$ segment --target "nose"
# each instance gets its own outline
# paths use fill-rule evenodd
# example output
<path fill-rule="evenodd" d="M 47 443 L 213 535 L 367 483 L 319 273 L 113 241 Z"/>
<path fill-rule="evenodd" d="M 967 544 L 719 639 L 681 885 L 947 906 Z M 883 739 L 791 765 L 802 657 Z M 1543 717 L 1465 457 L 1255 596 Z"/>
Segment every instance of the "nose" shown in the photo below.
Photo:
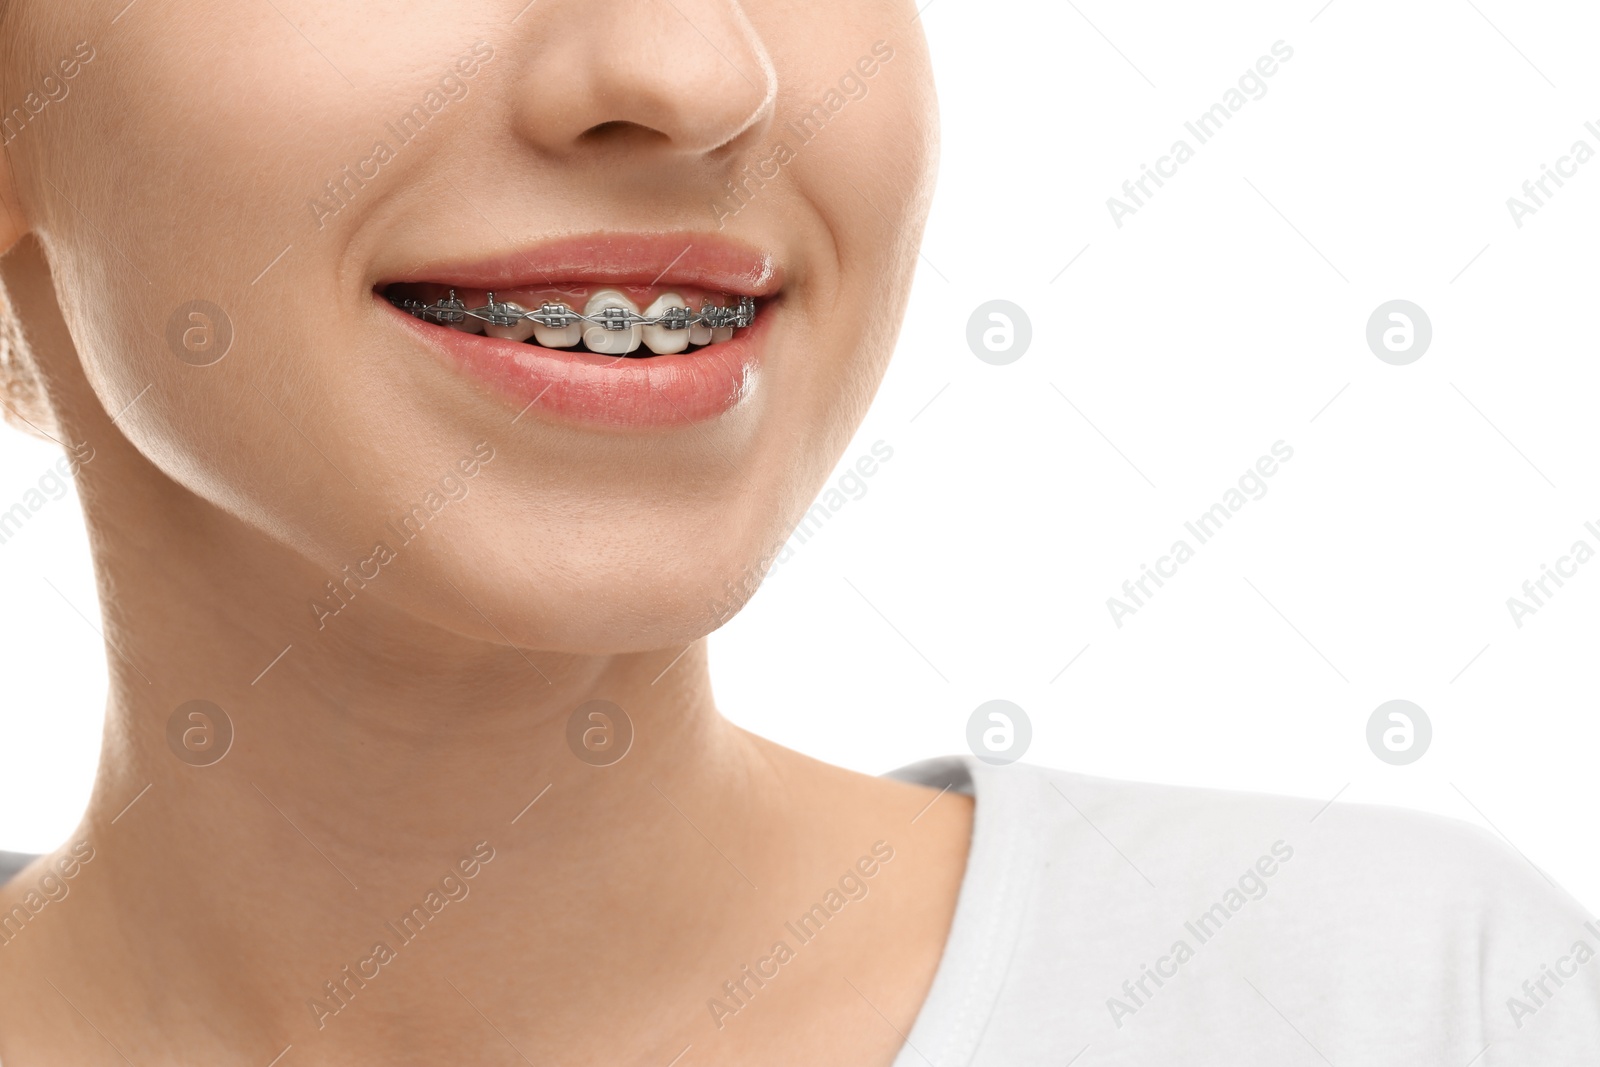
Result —
<path fill-rule="evenodd" d="M 541 150 L 556 156 L 574 155 L 601 144 L 651 145 L 659 150 L 683 156 L 708 154 L 770 123 L 777 93 L 776 72 L 764 45 L 736 0 L 537 0 L 523 17 L 536 20 L 527 62 L 519 76 L 518 121 L 522 134 Z"/>

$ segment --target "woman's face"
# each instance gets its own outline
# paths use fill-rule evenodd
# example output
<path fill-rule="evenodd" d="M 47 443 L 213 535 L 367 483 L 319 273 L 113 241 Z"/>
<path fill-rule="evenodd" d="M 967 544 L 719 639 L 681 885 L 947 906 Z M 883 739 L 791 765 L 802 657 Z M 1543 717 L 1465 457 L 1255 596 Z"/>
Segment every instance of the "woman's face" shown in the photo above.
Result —
<path fill-rule="evenodd" d="M 60 307 L 100 406 L 137 450 L 172 481 L 307 558 L 305 625 L 330 624 L 310 602 L 339 606 L 325 580 L 459 632 L 573 652 L 657 648 L 704 634 L 740 605 L 849 440 L 880 380 L 899 325 L 929 196 L 936 148 L 935 104 L 922 36 L 909 0 L 488 0 L 480 4 L 142 1 L 14 0 L 6 23 L 5 128 L 14 202 L 49 257 Z M 553 298 L 578 307 L 618 290 L 638 307 L 757 299 L 756 325 L 683 354 L 628 358 L 467 334 L 405 315 L 384 296 L 435 299 L 454 286 L 472 307 L 489 289 L 529 307 Z"/>

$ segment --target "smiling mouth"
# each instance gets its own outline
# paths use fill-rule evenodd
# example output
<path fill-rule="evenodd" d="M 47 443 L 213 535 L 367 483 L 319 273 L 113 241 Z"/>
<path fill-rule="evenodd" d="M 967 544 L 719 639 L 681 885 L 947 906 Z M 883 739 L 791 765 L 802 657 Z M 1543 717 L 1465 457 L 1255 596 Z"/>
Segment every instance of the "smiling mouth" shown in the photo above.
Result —
<path fill-rule="evenodd" d="M 381 295 L 397 308 L 419 319 L 466 333 L 480 334 L 541 347 L 641 359 L 696 351 L 732 340 L 736 333 L 753 325 L 758 309 L 756 299 L 685 287 L 591 286 L 551 286 L 511 292 L 464 289 L 432 283 L 398 283 L 383 288 Z"/>

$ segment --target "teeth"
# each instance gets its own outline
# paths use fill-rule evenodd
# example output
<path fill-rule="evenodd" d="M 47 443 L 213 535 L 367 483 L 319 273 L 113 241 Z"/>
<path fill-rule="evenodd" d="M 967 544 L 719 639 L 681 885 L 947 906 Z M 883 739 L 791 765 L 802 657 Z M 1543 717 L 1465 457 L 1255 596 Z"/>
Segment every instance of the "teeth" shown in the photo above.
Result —
<path fill-rule="evenodd" d="M 501 326 L 484 323 L 484 332 L 489 336 L 521 342 L 526 340 L 535 334 L 537 327 L 533 321 L 526 319 L 519 319 L 513 326 Z M 519 312 L 529 310 L 513 302 L 504 302 L 512 309 Z"/>
<path fill-rule="evenodd" d="M 657 355 L 683 352 L 690 345 L 692 329 L 670 330 L 660 325 L 642 326 L 642 338 L 644 345 Z M 652 319 L 663 314 L 668 307 L 687 308 L 686 302 L 677 293 L 667 292 L 658 297 L 643 314 Z"/>
<path fill-rule="evenodd" d="M 641 317 L 638 305 L 621 289 L 596 290 L 583 307 L 582 315 L 601 322 L 577 322 L 565 328 L 553 328 L 529 318 L 518 317 L 511 325 L 495 325 L 468 314 L 458 323 L 444 322 L 446 312 L 455 308 L 481 309 L 486 316 L 494 305 L 521 316 L 531 309 L 514 301 L 496 301 L 494 292 L 451 290 L 448 298 L 439 298 L 432 305 L 390 294 L 391 302 L 417 316 L 462 332 L 521 342 L 532 341 L 544 348 L 567 349 L 583 345 L 596 354 L 624 356 L 647 350 L 640 355 L 680 354 L 690 348 L 731 341 L 738 331 L 734 325 L 714 328 L 698 323 L 683 329 L 670 329 L 665 325 L 632 325 L 620 330 L 605 328 L 605 311 L 614 310 L 647 319 L 656 319 L 680 308 L 693 314 L 696 310 L 680 292 L 661 291 Z M 695 290 L 690 297 L 700 300 L 699 314 L 714 308 L 726 312 L 728 297 L 710 298 Z M 545 302 L 565 310 L 574 306 L 568 299 L 549 299 Z"/>
<path fill-rule="evenodd" d="M 613 331 L 597 325 L 591 324 L 583 328 L 582 339 L 591 351 L 599 354 L 626 355 L 636 350 L 641 344 L 642 329 L 638 326 Z M 599 290 L 589 300 L 583 313 L 588 316 L 597 316 L 604 308 L 623 308 L 637 315 L 639 309 L 626 295 L 615 290 Z"/>
<path fill-rule="evenodd" d="M 731 340 L 734 332 L 734 327 L 721 327 L 714 329 L 697 323 L 689 330 L 690 335 L 689 340 L 691 344 L 701 345 L 725 342 Z M 719 307 L 723 305 L 711 305 Z"/>
<path fill-rule="evenodd" d="M 556 328 L 535 324 L 533 330 L 534 341 L 540 346 L 547 348 L 572 348 L 582 341 L 582 324 L 575 323 L 569 327 Z"/>
<path fill-rule="evenodd" d="M 713 332 L 711 328 L 696 322 L 689 330 L 689 343 L 696 345 L 705 345 L 711 342 Z"/>

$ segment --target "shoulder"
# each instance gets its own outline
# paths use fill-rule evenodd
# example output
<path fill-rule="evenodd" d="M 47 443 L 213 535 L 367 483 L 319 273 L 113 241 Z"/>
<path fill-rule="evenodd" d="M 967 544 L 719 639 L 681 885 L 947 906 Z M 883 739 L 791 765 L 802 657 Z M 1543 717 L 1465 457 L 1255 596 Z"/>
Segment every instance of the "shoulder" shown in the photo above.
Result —
<path fill-rule="evenodd" d="M 11 852 L 0 850 L 0 885 L 4 885 L 37 858 L 32 854 Z"/>
<path fill-rule="evenodd" d="M 1292 877 L 1308 894 L 1361 893 L 1368 891 L 1425 892 L 1436 906 L 1450 901 L 1459 909 L 1476 910 L 1513 891 L 1532 891 L 1541 898 L 1566 898 L 1533 863 L 1496 836 L 1468 823 L 1419 811 L 1344 802 L 1334 798 L 1316 799 L 1112 780 L 1034 767 L 1018 769 L 1034 782 L 1021 784 L 1044 800 L 1055 794 L 1063 806 L 1044 822 L 1050 834 L 1045 844 L 1059 849 L 1076 841 L 1087 829 L 1143 858 L 1144 876 L 1158 885 L 1206 887 L 1246 860 L 1265 878 Z M 1334 906 L 1334 900 L 1318 899 L 1319 906 Z M 1270 876 L 1259 869 L 1278 867 Z M 1276 862 L 1254 862 L 1264 855 Z"/>
<path fill-rule="evenodd" d="M 1491 899 L 1508 891 L 1543 886 L 1545 896 L 1565 897 L 1534 864 L 1494 835 L 1462 821 L 1404 809 L 1296 797 L 1108 779 L 1025 764 L 995 767 L 963 757 L 928 761 L 897 772 L 895 777 L 972 791 L 996 822 L 1016 821 L 1044 865 L 1067 861 L 1076 869 L 1114 880 L 1178 890 L 1207 887 L 1242 862 L 1281 873 L 1314 868 L 1316 884 L 1358 890 L 1363 886 L 1437 884 L 1437 893 Z M 989 833 L 1003 832 L 1005 826 L 987 825 Z"/>
<path fill-rule="evenodd" d="M 1205 1035 L 1241 1056 L 1258 1055 L 1298 1029 L 1332 1062 L 1471 1062 L 1488 1044 L 1521 1054 L 1479 1060 L 1479 1067 L 1600 1048 L 1600 928 L 1577 902 L 1504 841 L 1469 824 L 1424 813 L 1340 802 L 1110 780 L 1026 765 L 995 767 L 964 759 L 924 764 L 907 772 L 964 776 L 977 799 L 973 859 L 992 863 L 1001 850 L 979 848 L 978 835 L 1009 839 L 1029 886 L 1010 967 L 1035 989 L 1020 1000 L 1112 1045 L 1135 1038 L 1145 1050 L 1177 1053 Z M 1014 994 L 995 1002 L 1002 1015 Z"/>

